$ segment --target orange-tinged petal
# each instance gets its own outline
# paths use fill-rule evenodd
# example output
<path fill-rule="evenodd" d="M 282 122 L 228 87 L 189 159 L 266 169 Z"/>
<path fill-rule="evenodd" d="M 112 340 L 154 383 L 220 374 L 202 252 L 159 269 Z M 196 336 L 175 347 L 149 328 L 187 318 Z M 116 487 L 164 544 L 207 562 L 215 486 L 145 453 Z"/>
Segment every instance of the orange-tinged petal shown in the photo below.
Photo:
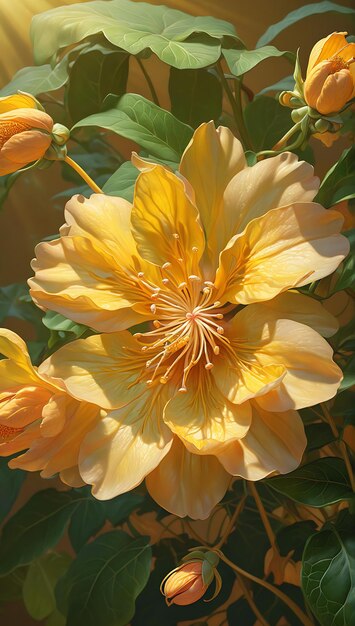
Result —
<path fill-rule="evenodd" d="M 335 211 L 327 210 L 315 203 L 303 203 L 272 210 L 265 215 L 250 222 L 243 233 L 233 238 L 220 256 L 220 264 L 216 275 L 217 299 L 224 302 L 229 301 L 244 304 L 268 300 L 290 288 L 307 284 L 332 273 L 349 251 L 349 244 L 346 238 L 339 234 L 343 220 L 342 216 Z"/>
<path fill-rule="evenodd" d="M 203 372 L 202 375 L 195 375 L 193 370 L 187 386 L 187 391 L 183 393 L 178 393 L 167 403 L 164 413 L 164 420 L 171 430 L 180 437 L 188 449 L 192 452 L 204 454 L 209 454 L 213 453 L 227 442 L 244 436 L 250 426 L 251 414 L 248 404 L 237 406 L 231 403 L 221 392 L 216 385 L 212 377 Z M 226 376 L 226 370 L 221 366 L 221 368 Z"/>
<path fill-rule="evenodd" d="M 32 385 L 14 386 L 12 380 L 8 380 L 9 392 L 0 393 L 0 423 L 8 427 L 16 429 L 21 429 L 29 424 L 42 417 L 43 408 L 50 399 L 52 392 L 44 387 Z M 0 367 L 0 376 L 3 374 Z"/>
<path fill-rule="evenodd" d="M 352 76 L 348 68 L 344 68 L 334 72 L 332 61 L 324 61 L 315 66 L 306 79 L 304 86 L 304 94 L 307 104 L 323 115 L 327 115 L 338 112 L 351 99 L 354 88 L 354 84 Z"/>
<path fill-rule="evenodd" d="M 334 56 L 339 54 L 343 59 L 343 52 L 344 54 L 348 43 L 345 37 L 348 32 L 334 32 L 319 41 L 314 45 L 310 54 L 307 69 L 307 76 L 315 65 Z"/>
<path fill-rule="evenodd" d="M 110 412 L 86 437 L 81 447 L 79 463 L 80 473 L 85 482 L 93 485 L 92 493 L 97 498 L 101 500 L 109 499 L 135 488 L 157 466 L 169 451 L 172 441 L 172 434 L 162 421 L 164 399 L 149 391 L 139 398 L 123 408 Z"/>
<path fill-rule="evenodd" d="M 99 331 L 108 332 L 115 332 L 139 323 L 144 319 L 141 314 L 134 310 L 134 306 L 147 300 L 146 296 L 131 278 L 110 251 L 97 243 L 94 239 L 79 236 L 67 237 L 39 244 L 35 249 L 37 258 L 31 263 L 36 275 L 29 280 L 31 296 L 38 306 L 51 309 L 75 321 L 89 326 Z"/>
<path fill-rule="evenodd" d="M 225 228 L 229 236 L 224 240 L 224 245 L 228 244 L 229 239 L 238 233 L 242 232 L 250 221 L 265 214 L 270 210 L 297 202 L 311 202 L 318 191 L 319 179 L 315 177 L 313 167 L 304 161 L 299 161 L 297 155 L 287 152 L 274 157 L 260 161 L 252 167 L 248 167 L 243 170 L 232 179 L 226 189 L 224 196 L 224 211 L 223 220 L 228 224 Z"/>
<path fill-rule="evenodd" d="M 145 366 L 145 361 L 137 341 L 128 331 L 92 336 L 86 339 L 80 339 L 63 346 L 38 367 L 41 374 L 62 379 L 68 392 L 77 399 L 93 403 L 105 409 L 117 408 L 127 404 L 141 393 L 146 387 L 146 383 L 135 383 L 141 371 Z"/>
<path fill-rule="evenodd" d="M 301 461 L 307 442 L 302 421 L 299 415 L 296 411 L 289 410 L 284 412 L 272 413 L 262 409 L 256 401 L 252 402 L 253 413 L 251 426 L 245 437 L 239 441 L 230 444 L 218 454 L 218 458 L 228 472 L 233 475 L 240 476 L 248 480 L 259 480 L 274 472 L 287 473 L 297 468 Z"/>
<path fill-rule="evenodd" d="M 23 166 L 34 161 L 41 159 L 50 145 L 52 140 L 50 136 L 39 131 L 35 130 L 26 130 L 26 131 L 18 133 L 9 138 L 1 149 L 0 156 L 0 175 L 11 173 L 9 170 L 15 171 L 19 166 Z"/>
<path fill-rule="evenodd" d="M 198 209 L 205 232 L 211 260 L 215 263 L 218 252 L 224 247 L 225 243 L 234 233 L 226 233 L 223 212 L 223 195 L 226 187 L 233 176 L 247 166 L 242 145 L 234 136 L 228 128 L 221 126 L 216 129 L 213 121 L 203 124 L 196 130 L 191 141 L 185 150 L 180 163 L 180 172 L 189 182 L 192 186 L 195 194 L 195 202 Z"/>
<path fill-rule="evenodd" d="M 147 477 L 146 484 L 149 492 L 159 505 L 175 515 L 181 517 L 188 516 L 194 519 L 206 519 L 210 514 L 213 508 L 223 497 L 230 482 L 230 476 L 224 469 L 215 456 L 191 454 L 180 441 L 176 436 L 169 452 L 154 471 Z"/>
<path fill-rule="evenodd" d="M 255 362 L 262 368 L 273 365 L 283 366 L 287 373 L 276 388 L 258 397 L 259 404 L 271 411 L 281 411 L 291 409 L 297 409 L 323 402 L 334 396 L 342 378 L 341 371 L 332 359 L 333 352 L 330 346 L 318 333 L 308 326 L 292 320 L 282 318 L 282 313 L 261 304 L 247 306 L 233 317 L 230 323 L 232 327 L 228 335 L 234 337 L 233 346 L 240 359 L 245 362 L 249 361 L 251 369 Z"/>
<path fill-rule="evenodd" d="M 181 269 L 181 264 L 177 259 L 182 258 L 184 267 L 187 274 L 196 274 L 198 262 L 202 255 L 204 248 L 204 235 L 198 220 L 198 212 L 185 192 L 184 183 L 180 178 L 163 167 L 157 165 L 153 169 L 140 173 L 136 183 L 132 215 L 133 235 L 137 243 L 138 251 L 143 258 L 160 266 L 171 263 L 178 278 L 182 275 L 182 279 L 186 278 Z"/>
<path fill-rule="evenodd" d="M 263 304 L 263 306 L 277 314 L 279 316 L 305 324 L 310 326 L 324 337 L 330 337 L 336 333 L 339 327 L 339 324 L 336 317 L 322 303 L 313 298 L 295 291 L 289 291 L 279 295 Z"/>

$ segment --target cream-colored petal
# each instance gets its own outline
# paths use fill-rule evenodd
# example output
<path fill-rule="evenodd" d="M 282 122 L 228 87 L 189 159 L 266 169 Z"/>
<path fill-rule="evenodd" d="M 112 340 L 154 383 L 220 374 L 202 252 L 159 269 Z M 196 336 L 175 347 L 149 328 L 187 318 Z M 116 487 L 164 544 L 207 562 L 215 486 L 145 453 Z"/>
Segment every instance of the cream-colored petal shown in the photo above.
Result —
<path fill-rule="evenodd" d="M 235 233 L 227 230 L 229 225 L 225 220 L 223 214 L 223 194 L 229 182 L 235 175 L 246 167 L 245 155 L 241 144 L 228 128 L 221 126 L 216 129 L 213 121 L 200 125 L 196 130 L 191 141 L 185 150 L 180 163 L 180 172 L 187 179 L 194 189 L 196 203 L 206 235 L 207 244 L 209 249 L 208 253 L 212 263 L 218 259 L 218 253 Z"/>
<path fill-rule="evenodd" d="M 167 403 L 164 413 L 164 420 L 171 430 L 181 438 L 188 449 L 192 452 L 207 454 L 213 453 L 227 442 L 244 436 L 250 426 L 251 413 L 248 404 L 237 406 L 229 401 L 221 392 L 216 385 L 211 373 L 204 371 L 200 375 L 192 370 L 187 383 L 187 391 L 183 393 L 179 392 Z"/>
<path fill-rule="evenodd" d="M 278 365 L 283 367 L 287 373 L 277 386 L 265 395 L 259 395 L 258 400 L 260 405 L 271 411 L 279 411 L 302 408 L 326 401 L 335 395 L 342 378 L 342 372 L 332 359 L 333 352 L 330 346 L 318 333 L 308 326 L 289 319 L 282 319 L 282 313 L 260 304 L 247 306 L 232 319 L 229 334 L 233 338 L 233 347 L 238 357 L 252 368 L 255 364 L 262 368 Z"/>
<path fill-rule="evenodd" d="M 224 469 L 215 456 L 196 455 L 189 452 L 176 436 L 172 448 L 159 465 L 146 479 L 146 484 L 150 494 L 158 504 L 170 512 L 180 517 L 188 516 L 193 519 L 206 519 L 210 514 L 213 508 L 224 496 L 230 482 L 230 476 Z"/>
<path fill-rule="evenodd" d="M 81 447 L 79 465 L 80 473 L 85 482 L 93 485 L 92 493 L 97 498 L 101 500 L 109 499 L 134 488 L 158 465 L 170 449 L 172 441 L 172 434 L 162 421 L 162 415 L 164 403 L 163 398 L 148 392 L 127 406 L 112 412 L 98 423 L 95 427 L 86 437 Z"/>
<path fill-rule="evenodd" d="M 139 283 L 113 255 L 112 251 L 100 245 L 92 238 L 77 236 L 67 236 L 56 240 L 39 244 L 35 249 L 37 258 L 31 263 L 36 275 L 29 280 L 31 296 L 38 306 L 55 311 L 73 320 L 103 332 L 115 332 L 139 323 L 144 319 L 141 314 L 134 310 L 134 306 L 143 306 L 149 311 L 149 298 L 140 288 Z"/>
<path fill-rule="evenodd" d="M 279 317 L 283 317 L 309 326 L 325 337 L 331 337 L 337 332 L 339 325 L 337 318 L 323 304 L 311 297 L 292 290 L 283 293 L 270 300 L 266 301 L 263 306 L 277 314 Z"/>
<path fill-rule="evenodd" d="M 312 201 L 318 191 L 319 179 L 315 177 L 313 167 L 305 161 L 299 161 L 296 155 L 290 152 L 286 152 L 271 158 L 263 160 L 251 167 L 247 167 L 233 177 L 225 191 L 224 198 L 224 221 L 228 224 L 225 228 L 229 235 L 220 250 L 226 245 L 229 239 L 238 233 L 242 232 L 250 221 L 266 214 L 269 210 L 295 203 Z"/>
<path fill-rule="evenodd" d="M 301 461 L 307 442 L 302 421 L 298 413 L 291 410 L 284 412 L 272 413 L 264 410 L 254 401 L 252 405 L 253 413 L 251 426 L 245 437 L 238 442 L 232 443 L 218 454 L 218 458 L 227 471 L 233 475 L 242 477 L 251 481 L 259 480 L 274 472 L 285 474 L 297 468 Z"/>
<path fill-rule="evenodd" d="M 79 339 L 62 347 L 41 364 L 39 370 L 41 374 L 62 380 L 67 390 L 73 397 L 90 402 L 106 409 L 118 408 L 125 405 L 140 394 L 146 387 L 146 383 L 135 383 L 145 365 L 145 360 L 137 341 L 127 330 L 118 333 L 95 335 L 85 339 Z"/>
<path fill-rule="evenodd" d="M 203 253 L 204 247 L 204 237 L 202 229 L 198 221 L 198 213 L 196 208 L 191 202 L 185 190 L 183 181 L 177 176 L 163 167 L 158 165 L 153 168 L 140 174 L 135 185 L 134 205 L 132 211 L 133 235 L 136 241 L 139 253 L 145 259 L 160 266 L 170 263 L 174 266 L 176 275 L 185 278 L 179 259 L 183 259 L 183 264 L 186 269 L 187 274 L 196 274 L 198 263 Z"/>
<path fill-rule="evenodd" d="M 293 287 L 308 284 L 333 272 L 349 251 L 349 241 L 340 232 L 343 221 L 342 216 L 335 211 L 327 210 L 315 203 L 303 203 L 272 210 L 265 215 L 250 222 L 243 233 L 234 237 L 220 255 L 220 264 L 216 276 L 217 298 L 224 302 L 228 301 L 244 304 L 268 300 L 282 292 Z"/>

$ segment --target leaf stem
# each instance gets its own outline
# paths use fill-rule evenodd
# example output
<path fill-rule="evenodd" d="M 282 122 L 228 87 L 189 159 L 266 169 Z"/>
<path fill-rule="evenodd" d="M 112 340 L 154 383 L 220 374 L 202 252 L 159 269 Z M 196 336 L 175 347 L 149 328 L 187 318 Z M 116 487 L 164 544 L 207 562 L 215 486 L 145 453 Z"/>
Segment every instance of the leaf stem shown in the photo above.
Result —
<path fill-rule="evenodd" d="M 220 549 L 227 539 L 233 528 L 238 517 L 242 511 L 244 507 L 245 499 L 246 501 L 246 496 L 244 496 L 239 503 L 229 521 L 228 525 L 219 542 L 218 543 L 213 549 Z"/>
<path fill-rule="evenodd" d="M 253 599 L 252 595 L 249 590 L 243 579 L 243 576 L 240 575 L 238 579 L 240 586 L 241 587 L 245 597 L 251 609 L 254 613 L 256 617 L 259 621 L 262 626 L 270 626 L 269 622 L 263 617 L 255 603 Z"/>
<path fill-rule="evenodd" d="M 334 436 L 338 441 L 339 448 L 345 464 L 348 474 L 350 482 L 353 492 L 355 492 L 355 480 L 353 471 L 346 445 L 344 441 L 340 440 L 340 436 L 339 431 L 331 414 L 326 405 L 327 404 L 322 403 L 321 406 L 325 416 L 329 424 Z"/>
<path fill-rule="evenodd" d="M 149 87 L 151 94 L 153 100 L 156 105 L 160 106 L 159 100 L 153 83 L 141 60 L 138 56 L 134 57 L 136 58 L 137 62 L 140 67 L 143 74 Z"/>
<path fill-rule="evenodd" d="M 251 143 L 246 126 L 245 125 L 241 99 L 241 80 L 236 79 L 234 82 L 235 90 L 235 96 L 230 88 L 226 78 L 220 60 L 216 66 L 216 68 L 223 88 L 229 101 L 240 136 L 243 145 L 245 149 L 250 150 L 252 149 Z"/>
<path fill-rule="evenodd" d="M 270 543 L 272 547 L 277 549 L 275 536 L 270 523 L 266 512 L 263 504 L 260 497 L 255 485 L 253 482 L 249 482 L 248 484 L 255 501 L 263 524 Z"/>
<path fill-rule="evenodd" d="M 298 618 L 303 626 L 314 626 L 314 622 L 299 608 L 295 602 L 279 589 L 270 583 L 242 569 L 231 561 L 219 550 L 218 554 L 221 559 L 238 574 L 266 588 L 284 602 Z"/>
<path fill-rule="evenodd" d="M 67 155 L 66 155 L 64 159 L 64 161 L 78 173 L 88 185 L 95 193 L 104 193 L 101 189 L 91 178 L 80 166 L 78 163 L 77 163 Z"/>

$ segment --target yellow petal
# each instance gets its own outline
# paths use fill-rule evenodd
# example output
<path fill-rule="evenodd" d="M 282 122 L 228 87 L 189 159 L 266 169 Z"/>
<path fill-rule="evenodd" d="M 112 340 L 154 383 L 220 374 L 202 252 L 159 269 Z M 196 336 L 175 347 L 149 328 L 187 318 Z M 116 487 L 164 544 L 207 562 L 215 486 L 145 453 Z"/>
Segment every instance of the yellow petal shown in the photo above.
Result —
<path fill-rule="evenodd" d="M 242 440 L 230 444 L 218 454 L 218 458 L 228 472 L 233 475 L 240 476 L 248 480 L 259 480 L 274 472 L 287 473 L 297 468 L 301 461 L 307 443 L 302 420 L 297 412 L 291 410 L 284 412 L 272 413 L 264 410 L 254 401 L 252 405 L 253 410 L 252 421 L 249 431 Z"/>
<path fill-rule="evenodd" d="M 261 367 L 256 360 L 251 357 L 249 362 L 243 356 L 243 351 L 238 349 L 238 344 L 236 344 L 235 350 L 232 346 L 222 366 L 217 363 L 214 370 L 214 377 L 219 388 L 229 401 L 238 405 L 238 410 L 242 407 L 248 406 L 246 401 L 257 396 L 266 394 L 272 389 L 279 386 L 286 373 L 284 366 L 276 364 Z"/>
<path fill-rule="evenodd" d="M 224 245 L 228 243 L 229 238 L 235 235 L 243 230 L 251 220 L 266 214 L 269 210 L 297 202 L 311 202 L 318 191 L 319 179 L 315 177 L 313 167 L 304 161 L 299 161 L 295 154 L 286 152 L 271 158 L 263 160 L 251 167 L 247 167 L 233 178 L 226 189 L 224 197 L 224 218 L 227 222 L 228 226 L 227 230 L 230 234 Z"/>
<path fill-rule="evenodd" d="M 192 452 L 207 454 L 215 453 L 225 442 L 243 437 L 249 428 L 251 416 L 248 404 L 237 406 L 228 401 L 215 384 L 211 374 L 207 374 L 204 370 L 200 376 L 192 371 L 187 386 L 187 393 L 177 393 L 167 404 L 164 414 L 164 420 L 171 430 L 181 438 L 188 449 Z"/>
<path fill-rule="evenodd" d="M 160 266 L 170 262 L 174 267 L 176 275 L 182 274 L 181 263 L 177 260 L 181 258 L 188 274 L 196 274 L 198 262 L 202 255 L 204 248 L 204 237 L 201 227 L 198 222 L 198 213 L 195 206 L 191 202 L 185 191 L 183 181 L 178 177 L 161 166 L 157 166 L 152 169 L 141 173 L 136 181 L 132 218 L 133 232 L 140 255 L 145 259 Z"/>
<path fill-rule="evenodd" d="M 307 69 L 307 76 L 315 65 L 336 55 L 342 50 L 341 56 L 343 57 L 344 48 L 348 45 L 346 38 L 347 32 L 334 32 L 326 37 L 318 41 L 312 49 L 309 58 Z"/>
<path fill-rule="evenodd" d="M 339 234 L 343 221 L 342 216 L 335 211 L 327 210 L 315 203 L 303 203 L 272 210 L 265 215 L 250 222 L 243 233 L 233 238 L 220 256 L 220 265 L 216 275 L 217 298 L 224 302 L 228 301 L 245 304 L 268 300 L 290 288 L 307 284 L 332 273 L 349 251 L 349 244 L 346 238 Z"/>
<path fill-rule="evenodd" d="M 146 388 L 146 383 L 134 384 L 145 364 L 144 357 L 136 340 L 127 330 L 116 333 L 92 336 L 86 339 L 80 339 L 64 346 L 49 357 L 39 368 L 41 374 L 63 380 L 66 388 L 73 397 L 93 403 L 105 409 L 117 408 L 128 403 Z"/>
<path fill-rule="evenodd" d="M 36 109 L 37 107 L 36 99 L 29 94 L 22 93 L 18 93 L 13 95 L 0 98 L 0 114 L 6 113 L 13 110 L 27 108 Z"/>
<path fill-rule="evenodd" d="M 142 315 L 134 310 L 134 306 L 146 301 L 150 304 L 147 297 L 125 271 L 116 257 L 104 247 L 99 245 L 94 239 L 79 236 L 69 237 L 39 244 L 35 249 L 37 258 L 31 263 L 36 275 L 29 280 L 31 296 L 40 307 L 53 310 L 75 321 L 89 326 L 99 331 L 112 332 L 129 327 L 142 321 Z"/>
<path fill-rule="evenodd" d="M 266 394 L 258 397 L 259 404 L 269 410 L 282 411 L 290 408 L 297 409 L 323 402 L 333 397 L 336 393 L 342 378 L 341 371 L 332 359 L 333 352 L 330 346 L 316 331 L 305 325 L 289 319 L 282 319 L 282 313 L 260 304 L 247 306 L 231 320 L 232 329 L 229 334 L 234 337 L 233 346 L 240 359 L 245 362 L 249 361 L 251 369 L 255 362 L 262 368 L 278 365 L 283 367 L 287 373 L 277 386 Z"/>
<path fill-rule="evenodd" d="M 92 493 L 97 498 L 101 500 L 109 499 L 128 491 L 140 484 L 147 474 L 154 470 L 171 448 L 172 434 L 162 421 L 163 401 L 148 392 L 127 406 L 112 412 L 98 423 L 96 427 L 87 435 L 81 447 L 79 466 L 81 475 L 85 482 L 93 485 Z"/>
<path fill-rule="evenodd" d="M 230 476 L 223 468 L 215 456 L 199 455 L 191 454 L 176 437 L 171 449 L 155 470 L 146 478 L 146 484 L 149 492 L 159 505 L 175 515 L 181 517 L 188 516 L 193 519 L 206 519 L 210 514 L 213 508 L 223 497 L 228 487 L 230 480 Z"/>
<path fill-rule="evenodd" d="M 0 354 L 4 355 L 7 360 L 0 360 L 0 391 L 6 390 L 10 387 L 14 387 L 17 385 L 38 385 L 42 382 L 32 365 L 25 342 L 15 333 L 3 327 L 0 331 Z"/>
<path fill-rule="evenodd" d="M 300 293 L 296 291 L 289 291 L 279 295 L 263 304 L 263 306 L 282 317 L 302 323 L 310 326 L 324 337 L 330 337 L 336 333 L 339 327 L 339 323 L 334 315 L 328 311 L 326 307 L 320 302 L 313 298 Z"/>
<path fill-rule="evenodd" d="M 196 130 L 191 141 L 185 150 L 181 160 L 180 169 L 181 174 L 187 179 L 194 189 L 196 205 L 199 211 L 209 248 L 209 254 L 213 264 L 216 260 L 216 256 L 234 233 L 225 232 L 226 228 L 223 213 L 223 194 L 229 182 L 233 176 L 247 166 L 242 146 L 229 129 L 221 126 L 216 129 L 213 121 L 203 124 Z"/>

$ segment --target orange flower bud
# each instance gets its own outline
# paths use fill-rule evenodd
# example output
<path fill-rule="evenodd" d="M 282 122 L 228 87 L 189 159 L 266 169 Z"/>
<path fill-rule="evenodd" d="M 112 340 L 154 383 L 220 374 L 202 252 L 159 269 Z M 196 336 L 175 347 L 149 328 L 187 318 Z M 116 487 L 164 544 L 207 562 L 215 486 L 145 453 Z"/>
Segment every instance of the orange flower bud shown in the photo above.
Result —
<path fill-rule="evenodd" d="M 53 127 L 53 121 L 51 117 L 39 108 L 39 103 L 31 96 L 26 93 L 0 98 L 0 175 L 12 173 L 43 157 L 50 145 L 52 140 L 51 134 Z"/>
<path fill-rule="evenodd" d="M 304 97 L 308 105 L 323 115 L 339 112 L 349 100 L 353 97 L 355 89 L 355 74 L 353 65 L 355 52 L 355 44 L 346 42 L 345 33 L 333 33 L 317 43 L 311 51 L 304 88 Z"/>
<path fill-rule="evenodd" d="M 183 606 L 191 604 L 203 597 L 208 587 L 203 581 L 202 574 L 203 560 L 198 560 L 185 563 L 171 572 L 163 581 L 161 589 L 168 605 L 175 604 Z"/>

